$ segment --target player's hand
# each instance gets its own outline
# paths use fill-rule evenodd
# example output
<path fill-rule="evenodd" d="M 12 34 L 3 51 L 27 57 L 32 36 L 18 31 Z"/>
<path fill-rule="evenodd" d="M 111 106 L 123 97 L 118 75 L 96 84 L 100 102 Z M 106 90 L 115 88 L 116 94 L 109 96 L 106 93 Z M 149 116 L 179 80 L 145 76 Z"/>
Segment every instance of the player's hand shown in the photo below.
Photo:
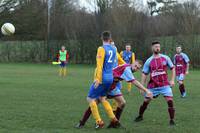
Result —
<path fill-rule="evenodd" d="M 170 85 L 172 88 L 175 84 L 173 80 L 170 81 Z"/>
<path fill-rule="evenodd" d="M 99 85 L 100 84 L 98 80 L 96 80 L 94 84 L 94 86 L 96 89 Z"/>
<path fill-rule="evenodd" d="M 145 92 L 143 90 L 139 90 L 140 94 L 144 95 Z"/>
<path fill-rule="evenodd" d="M 146 98 L 147 97 L 151 99 L 153 99 L 153 95 L 151 91 L 147 90 L 146 94 Z"/>
<path fill-rule="evenodd" d="M 189 73 L 189 71 L 186 71 L 186 75 L 190 74 Z"/>

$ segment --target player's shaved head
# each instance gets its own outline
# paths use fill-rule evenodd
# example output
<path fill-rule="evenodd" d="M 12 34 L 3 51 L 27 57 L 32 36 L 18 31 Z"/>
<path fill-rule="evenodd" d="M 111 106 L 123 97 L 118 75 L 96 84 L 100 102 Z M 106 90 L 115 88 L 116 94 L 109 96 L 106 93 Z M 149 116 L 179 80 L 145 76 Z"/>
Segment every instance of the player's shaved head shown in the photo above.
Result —
<path fill-rule="evenodd" d="M 143 65 L 143 61 L 139 60 L 136 60 L 134 61 L 141 65 Z"/>
<path fill-rule="evenodd" d="M 106 42 L 110 41 L 111 37 L 111 32 L 109 31 L 104 31 L 101 36 L 103 41 L 107 41 Z"/>
<path fill-rule="evenodd" d="M 140 69 L 142 66 L 143 62 L 139 60 L 137 60 L 131 65 L 132 67 L 132 71 L 136 71 Z"/>

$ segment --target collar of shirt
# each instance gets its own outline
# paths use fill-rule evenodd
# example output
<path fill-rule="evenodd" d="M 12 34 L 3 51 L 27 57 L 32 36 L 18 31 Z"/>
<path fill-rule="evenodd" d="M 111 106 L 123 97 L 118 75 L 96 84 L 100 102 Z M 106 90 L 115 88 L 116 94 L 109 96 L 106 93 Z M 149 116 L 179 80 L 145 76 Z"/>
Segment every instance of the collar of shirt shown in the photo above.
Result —
<path fill-rule="evenodd" d="M 155 54 L 152 55 L 154 59 L 155 58 L 160 58 L 161 56 L 160 52 L 158 55 L 153 55 Z"/>
<path fill-rule="evenodd" d="M 103 45 L 110 45 L 110 43 L 108 42 L 103 42 Z"/>
<path fill-rule="evenodd" d="M 181 52 L 182 53 L 177 53 L 177 55 L 181 55 L 183 53 Z"/>

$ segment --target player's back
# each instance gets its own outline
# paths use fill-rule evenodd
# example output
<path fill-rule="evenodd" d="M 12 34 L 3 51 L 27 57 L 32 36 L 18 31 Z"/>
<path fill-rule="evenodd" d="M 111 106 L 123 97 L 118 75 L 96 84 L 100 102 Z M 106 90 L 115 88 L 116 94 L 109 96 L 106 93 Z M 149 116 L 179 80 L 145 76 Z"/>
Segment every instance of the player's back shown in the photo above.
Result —
<path fill-rule="evenodd" d="M 114 77 L 119 77 L 123 74 L 125 69 L 130 66 L 132 65 L 128 64 L 123 64 L 125 65 L 118 66 L 113 69 L 113 73 Z"/>
<path fill-rule="evenodd" d="M 113 69 L 113 71 L 114 81 L 117 82 L 123 80 L 125 80 L 127 82 L 133 82 L 135 79 L 133 75 L 133 72 L 130 64 L 123 64 L 125 65 L 118 66 Z"/>
<path fill-rule="evenodd" d="M 103 45 L 103 47 L 105 51 L 104 63 L 103 68 L 103 76 L 102 74 L 103 78 L 103 81 L 109 80 L 109 81 L 113 79 L 113 75 L 112 70 L 114 68 L 116 59 L 117 58 L 116 53 L 116 48 L 111 45 L 107 44 L 105 45 Z"/>

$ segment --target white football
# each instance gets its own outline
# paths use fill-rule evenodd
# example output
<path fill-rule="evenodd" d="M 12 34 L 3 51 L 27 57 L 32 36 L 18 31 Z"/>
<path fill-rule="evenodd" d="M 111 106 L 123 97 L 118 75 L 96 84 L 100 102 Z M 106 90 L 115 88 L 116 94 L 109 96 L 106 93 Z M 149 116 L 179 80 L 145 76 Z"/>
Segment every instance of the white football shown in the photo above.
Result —
<path fill-rule="evenodd" d="M 3 35 L 11 35 L 15 33 L 15 28 L 13 24 L 9 23 L 7 23 L 3 24 L 3 26 L 1 27 L 1 31 Z"/>

